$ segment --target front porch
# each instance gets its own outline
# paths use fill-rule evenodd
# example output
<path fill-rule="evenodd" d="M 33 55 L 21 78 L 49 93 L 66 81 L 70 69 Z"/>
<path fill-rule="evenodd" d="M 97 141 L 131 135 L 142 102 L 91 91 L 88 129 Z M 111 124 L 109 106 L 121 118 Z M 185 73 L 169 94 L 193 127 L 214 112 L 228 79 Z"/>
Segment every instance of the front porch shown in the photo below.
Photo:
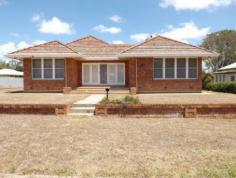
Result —
<path fill-rule="evenodd" d="M 115 86 L 81 86 L 79 87 L 78 87 L 74 89 L 69 93 L 74 94 L 106 94 L 106 88 L 109 88 L 109 94 L 128 94 L 126 95 L 130 94 L 130 89 L 129 87 Z"/>

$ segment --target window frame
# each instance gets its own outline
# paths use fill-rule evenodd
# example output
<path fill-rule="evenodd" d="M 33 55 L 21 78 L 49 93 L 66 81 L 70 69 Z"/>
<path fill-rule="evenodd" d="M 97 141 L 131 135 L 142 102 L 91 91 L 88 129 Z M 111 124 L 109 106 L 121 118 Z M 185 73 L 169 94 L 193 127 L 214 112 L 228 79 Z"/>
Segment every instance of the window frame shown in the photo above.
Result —
<path fill-rule="evenodd" d="M 32 58 L 31 63 L 31 74 L 32 80 L 64 80 L 65 78 L 65 73 L 64 76 L 63 78 L 56 78 L 55 75 L 55 61 L 58 59 L 54 58 Z M 44 78 L 44 59 L 51 59 L 52 61 L 52 78 Z M 33 60 L 41 60 L 41 78 L 35 78 L 33 74 L 33 69 L 36 69 L 34 68 L 33 67 Z M 64 62 L 64 73 L 65 71 L 65 59 L 63 58 L 57 58 L 63 60 Z M 60 69 L 62 69 L 61 67 Z"/>
<path fill-rule="evenodd" d="M 166 59 L 170 58 L 172 57 L 155 57 L 157 58 L 153 58 L 152 65 L 153 74 L 152 77 L 153 75 L 153 80 L 198 80 L 199 76 L 198 72 L 199 68 L 199 61 L 197 57 L 178 57 L 174 57 L 174 78 L 166 78 L 165 74 L 166 68 Z M 179 59 L 185 59 L 186 65 L 185 72 L 186 70 L 186 78 L 177 78 L 177 60 Z M 162 73 L 162 78 L 155 78 L 154 71 L 155 73 L 155 70 L 154 63 L 156 59 L 162 59 L 162 68 L 163 66 Z M 189 75 L 189 60 L 190 58 L 192 59 L 196 59 L 197 62 L 196 65 L 197 74 L 196 72 L 196 78 L 190 78 Z"/>

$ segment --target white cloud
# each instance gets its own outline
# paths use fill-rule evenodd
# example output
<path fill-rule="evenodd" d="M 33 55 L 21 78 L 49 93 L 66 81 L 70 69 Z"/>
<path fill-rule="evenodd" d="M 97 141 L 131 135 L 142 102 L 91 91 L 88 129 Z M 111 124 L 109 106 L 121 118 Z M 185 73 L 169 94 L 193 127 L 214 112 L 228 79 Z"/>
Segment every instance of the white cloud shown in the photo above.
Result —
<path fill-rule="evenodd" d="M 110 16 L 109 19 L 114 22 L 117 23 L 121 23 L 123 21 L 122 17 L 121 17 L 117 15 L 112 15 L 114 16 Z"/>
<path fill-rule="evenodd" d="M 39 32 L 44 33 L 57 35 L 64 34 L 71 34 L 75 33 L 74 29 L 73 28 L 73 24 L 72 24 L 65 22 L 64 22 L 57 17 L 53 17 L 52 19 L 48 20 L 42 19 L 42 16 L 40 15 L 36 15 L 32 17 L 32 21 L 37 23 L 38 28 Z"/>
<path fill-rule="evenodd" d="M 38 40 L 36 41 L 35 41 L 31 44 L 28 43 L 24 41 L 18 42 L 20 43 L 8 42 L 4 44 L 0 45 L 0 58 L 3 59 L 8 60 L 3 56 L 9 53 L 13 52 L 17 50 L 29 47 L 33 45 L 36 45 L 41 44 L 46 42 L 43 40 Z"/>
<path fill-rule="evenodd" d="M 40 14 L 36 14 L 32 16 L 32 20 L 33 22 L 37 22 L 40 21 L 41 17 L 42 19 L 42 15 Z"/>
<path fill-rule="evenodd" d="M 185 42 L 186 42 L 189 40 L 199 40 L 206 36 L 210 31 L 210 27 L 200 28 L 193 22 L 186 22 L 188 23 L 183 23 L 178 26 L 180 27 L 175 27 L 171 25 L 168 26 L 168 30 L 165 32 L 160 35 L 167 37 L 178 40 Z"/>
<path fill-rule="evenodd" d="M 93 29 L 96 31 L 100 32 L 101 33 L 105 33 L 116 34 L 121 32 L 122 30 L 120 28 L 114 27 L 107 27 L 103 25 L 97 25 L 99 26 L 95 26 Z"/>
<path fill-rule="evenodd" d="M 111 43 L 115 44 L 124 44 L 124 42 L 119 40 L 116 40 Z"/>
<path fill-rule="evenodd" d="M 164 8 L 171 6 L 172 6 L 177 10 L 196 10 L 207 9 L 213 7 L 217 7 L 228 6 L 236 2 L 236 0 L 161 0 L 160 2 L 160 6 Z"/>
<path fill-rule="evenodd" d="M 142 42 L 146 40 L 147 38 L 151 36 L 151 34 L 149 33 L 136 33 L 138 34 L 134 34 L 130 36 L 130 39 L 136 42 Z"/>

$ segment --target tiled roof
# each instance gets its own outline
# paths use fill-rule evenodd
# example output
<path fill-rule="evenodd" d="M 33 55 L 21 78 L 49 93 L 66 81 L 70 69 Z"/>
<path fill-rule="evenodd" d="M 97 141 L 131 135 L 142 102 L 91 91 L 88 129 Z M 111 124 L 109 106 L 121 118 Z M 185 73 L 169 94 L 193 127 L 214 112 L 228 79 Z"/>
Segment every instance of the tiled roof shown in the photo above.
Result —
<path fill-rule="evenodd" d="M 38 45 L 37 45 L 23 49 L 13 52 L 7 55 L 10 57 L 19 56 L 23 56 L 25 57 L 34 55 L 36 56 L 40 54 L 43 55 L 51 54 L 55 54 L 62 55 L 62 54 L 70 56 L 75 56 L 79 54 L 69 47 L 58 41 L 53 41 L 46 43 Z"/>
<path fill-rule="evenodd" d="M 164 57 L 168 56 L 172 57 L 175 56 L 179 57 L 184 56 L 195 57 L 193 56 L 206 57 L 214 57 L 218 54 L 207 50 L 194 46 L 177 41 L 173 40 L 160 36 L 155 37 L 144 42 L 138 45 L 120 44 L 122 45 L 110 44 L 99 39 L 93 36 L 89 36 L 84 38 L 71 42 L 66 45 L 58 41 L 53 41 L 43 44 L 16 51 L 12 53 L 8 54 L 8 57 L 16 58 L 37 57 L 72 57 L 81 58 L 85 60 L 110 60 L 129 57 Z"/>
<path fill-rule="evenodd" d="M 161 36 L 157 36 L 155 37 L 150 39 L 142 43 L 132 47 L 122 52 L 121 57 L 139 57 L 164 56 L 162 57 L 168 56 L 172 57 L 173 56 L 180 56 L 178 57 L 185 56 L 190 56 L 188 57 L 195 56 L 213 57 L 217 56 L 217 53 L 212 52 L 202 48 L 191 45 L 181 42 L 174 40 Z"/>
<path fill-rule="evenodd" d="M 118 59 L 119 54 L 126 49 L 131 47 L 131 45 L 125 44 L 120 45 L 110 44 L 98 39 L 97 38 L 92 36 L 88 36 L 88 37 L 83 38 L 67 44 L 69 47 L 81 54 L 82 58 L 87 59 L 106 59 L 104 58 L 111 59 Z"/>

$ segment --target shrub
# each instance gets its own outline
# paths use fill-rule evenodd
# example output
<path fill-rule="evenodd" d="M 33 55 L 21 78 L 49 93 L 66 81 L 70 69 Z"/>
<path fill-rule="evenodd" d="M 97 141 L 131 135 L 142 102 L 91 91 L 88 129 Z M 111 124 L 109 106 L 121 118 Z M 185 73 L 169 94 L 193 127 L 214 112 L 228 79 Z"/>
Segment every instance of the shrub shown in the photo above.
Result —
<path fill-rule="evenodd" d="M 210 83 L 206 86 L 207 91 L 208 90 L 210 90 L 220 92 L 232 93 L 236 93 L 236 82 L 220 82 L 214 83 L 212 82 Z"/>
<path fill-rule="evenodd" d="M 203 71 L 202 76 L 202 88 L 205 89 L 206 89 L 208 84 L 212 82 L 213 82 L 214 78 L 212 73 L 207 73 Z"/>
<path fill-rule="evenodd" d="M 137 97 L 127 96 L 123 97 L 125 98 L 119 99 L 109 99 L 105 98 L 99 103 L 104 104 L 136 104 L 140 103 L 139 99 Z"/>

